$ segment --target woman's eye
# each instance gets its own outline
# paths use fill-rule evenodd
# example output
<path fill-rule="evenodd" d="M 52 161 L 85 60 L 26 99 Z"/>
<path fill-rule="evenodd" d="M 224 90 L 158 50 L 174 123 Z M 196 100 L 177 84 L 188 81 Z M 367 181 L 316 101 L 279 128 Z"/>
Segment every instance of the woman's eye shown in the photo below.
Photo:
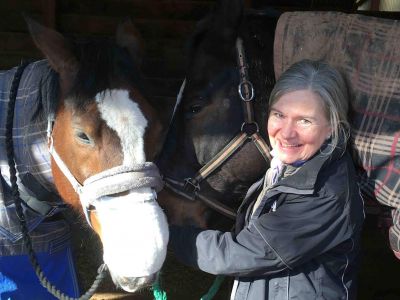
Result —
<path fill-rule="evenodd" d="M 313 123 L 309 120 L 305 119 L 302 119 L 298 121 L 298 124 L 302 126 L 309 126 Z"/>
<path fill-rule="evenodd" d="M 283 118 L 283 114 L 282 114 L 278 112 L 272 112 L 271 115 L 272 116 L 279 119 Z"/>

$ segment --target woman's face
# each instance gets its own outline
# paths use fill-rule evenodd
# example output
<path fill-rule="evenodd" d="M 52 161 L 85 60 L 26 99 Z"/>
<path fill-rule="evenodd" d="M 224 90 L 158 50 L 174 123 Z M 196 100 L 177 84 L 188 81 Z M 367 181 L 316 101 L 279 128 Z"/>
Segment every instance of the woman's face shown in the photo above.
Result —
<path fill-rule="evenodd" d="M 278 100 L 270 109 L 268 121 L 268 133 L 271 145 L 279 159 L 286 164 L 291 164 L 297 161 L 302 161 L 307 160 L 315 154 L 320 148 L 326 139 L 330 137 L 331 133 L 331 127 L 324 111 L 323 104 L 318 95 L 311 91 L 307 90 L 298 90 L 283 95 Z"/>

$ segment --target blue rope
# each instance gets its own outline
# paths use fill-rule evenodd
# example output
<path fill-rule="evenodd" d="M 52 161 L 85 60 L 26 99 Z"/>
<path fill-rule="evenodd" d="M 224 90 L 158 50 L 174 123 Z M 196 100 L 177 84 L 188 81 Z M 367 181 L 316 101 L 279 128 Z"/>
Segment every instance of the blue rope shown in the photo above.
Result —
<path fill-rule="evenodd" d="M 166 291 L 163 290 L 161 286 L 160 276 L 158 274 L 156 280 L 152 286 L 152 288 L 154 300 L 167 300 L 167 296 Z"/>
<path fill-rule="evenodd" d="M 221 275 L 217 275 L 213 283 L 206 294 L 201 297 L 200 300 L 212 300 L 218 291 L 221 285 L 225 278 L 225 276 Z"/>

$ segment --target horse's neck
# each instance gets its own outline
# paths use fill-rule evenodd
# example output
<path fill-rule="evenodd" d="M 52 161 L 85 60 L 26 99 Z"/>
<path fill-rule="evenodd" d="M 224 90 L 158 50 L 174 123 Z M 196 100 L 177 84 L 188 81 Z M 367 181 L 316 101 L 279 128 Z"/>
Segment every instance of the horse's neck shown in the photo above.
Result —
<path fill-rule="evenodd" d="M 50 166 L 50 159 L 47 146 L 46 132 L 47 128 L 47 116 L 43 110 L 43 103 L 39 100 L 45 96 L 41 87 L 43 83 L 43 72 L 47 67 L 45 61 L 40 61 L 28 65 L 24 71 L 20 82 L 14 111 L 13 130 L 14 156 L 19 178 L 29 172 L 43 185 L 50 190 L 54 189 Z M 0 164 L 1 172 L 7 182 L 9 178 L 9 169 L 5 142 L 6 122 L 9 99 L 10 87 L 16 70 L 14 69 L 0 73 L 0 86 L 1 90 L 0 113 L 0 138 L 2 141 L 0 145 Z"/>

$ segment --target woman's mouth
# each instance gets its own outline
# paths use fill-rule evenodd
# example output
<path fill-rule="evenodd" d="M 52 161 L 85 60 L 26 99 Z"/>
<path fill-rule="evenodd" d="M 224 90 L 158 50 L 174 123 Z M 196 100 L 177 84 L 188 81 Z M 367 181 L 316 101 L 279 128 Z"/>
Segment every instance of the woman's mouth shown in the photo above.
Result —
<path fill-rule="evenodd" d="M 283 148 L 297 148 L 303 146 L 300 144 L 296 144 L 290 143 L 292 144 L 279 142 L 280 147 Z"/>

